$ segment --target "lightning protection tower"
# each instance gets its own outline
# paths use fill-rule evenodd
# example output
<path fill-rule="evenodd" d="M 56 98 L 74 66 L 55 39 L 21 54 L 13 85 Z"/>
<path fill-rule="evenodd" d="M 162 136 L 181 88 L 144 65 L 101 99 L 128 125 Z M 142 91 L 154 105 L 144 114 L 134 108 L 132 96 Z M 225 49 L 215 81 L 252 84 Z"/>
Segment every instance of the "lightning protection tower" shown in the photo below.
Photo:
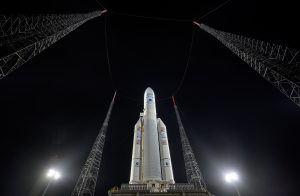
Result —
<path fill-rule="evenodd" d="M 267 42 L 254 39 L 243 36 L 230 33 L 214 29 L 204 24 L 200 24 L 196 22 L 193 22 L 203 30 L 213 36 L 217 39 L 235 54 L 239 57 L 245 62 L 253 69 L 264 78 L 268 81 L 297 105 L 300 107 L 300 73 L 299 52 L 300 51 L 276 44 L 272 44 Z"/>
<path fill-rule="evenodd" d="M 102 11 L 96 11 L 85 14 L 58 14 L 36 15 L 29 16 L 21 15 L 0 15 L 0 79 L 6 76 L 19 67 L 38 54 L 86 22 L 106 12 L 106 10 Z"/>
<path fill-rule="evenodd" d="M 180 116 L 178 108 L 176 104 L 174 96 L 172 96 L 173 104 L 178 123 L 181 141 L 185 166 L 186 174 L 188 182 L 192 184 L 199 189 L 203 191 L 207 192 L 206 185 L 204 181 L 204 179 L 201 172 L 194 154 L 188 138 L 184 127 Z"/>
<path fill-rule="evenodd" d="M 93 196 L 95 191 L 98 175 L 102 157 L 104 146 L 107 130 L 110 117 L 111 113 L 113 107 L 116 94 L 117 93 L 115 93 L 109 107 L 106 117 L 104 121 L 97 137 L 94 143 L 91 151 L 87 159 L 79 177 L 75 187 L 71 195 L 74 196 Z"/>

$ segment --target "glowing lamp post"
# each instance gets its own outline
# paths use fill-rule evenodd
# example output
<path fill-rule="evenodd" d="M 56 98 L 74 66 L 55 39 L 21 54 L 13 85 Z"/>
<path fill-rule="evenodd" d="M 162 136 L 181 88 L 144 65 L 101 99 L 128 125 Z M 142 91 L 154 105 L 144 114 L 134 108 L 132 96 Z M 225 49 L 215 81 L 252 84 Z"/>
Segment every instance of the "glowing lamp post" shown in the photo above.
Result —
<path fill-rule="evenodd" d="M 46 196 L 45 195 L 50 185 L 54 180 L 58 180 L 61 176 L 61 174 L 57 171 L 53 169 L 50 169 L 47 174 L 47 178 L 49 178 L 49 181 L 46 187 L 43 192 L 42 196 Z"/>
<path fill-rule="evenodd" d="M 224 177 L 226 182 L 232 184 L 234 187 L 236 191 L 238 196 L 241 196 L 239 191 L 235 183 L 237 181 L 238 181 L 239 178 L 237 173 L 235 172 L 231 172 L 226 174 L 225 175 Z"/>

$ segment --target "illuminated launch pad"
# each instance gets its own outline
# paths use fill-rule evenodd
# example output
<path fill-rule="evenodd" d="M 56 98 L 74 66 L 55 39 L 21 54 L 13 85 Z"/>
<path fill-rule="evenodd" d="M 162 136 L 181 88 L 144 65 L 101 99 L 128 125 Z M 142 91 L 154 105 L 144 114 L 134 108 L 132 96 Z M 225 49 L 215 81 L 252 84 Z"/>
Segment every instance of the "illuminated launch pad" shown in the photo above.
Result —
<path fill-rule="evenodd" d="M 108 196 L 117 196 L 151 195 L 159 196 L 157 195 L 174 196 L 180 195 L 197 196 L 210 196 L 210 193 L 204 190 L 194 186 L 194 184 L 188 183 L 175 183 L 174 179 L 168 139 L 166 126 L 160 118 L 157 118 L 156 111 L 155 95 L 153 90 L 148 87 L 145 92 L 144 97 L 144 109 L 135 125 L 134 130 L 132 157 L 131 165 L 130 180 L 128 184 L 122 184 L 120 188 L 116 187 L 113 188 L 108 191 Z"/>

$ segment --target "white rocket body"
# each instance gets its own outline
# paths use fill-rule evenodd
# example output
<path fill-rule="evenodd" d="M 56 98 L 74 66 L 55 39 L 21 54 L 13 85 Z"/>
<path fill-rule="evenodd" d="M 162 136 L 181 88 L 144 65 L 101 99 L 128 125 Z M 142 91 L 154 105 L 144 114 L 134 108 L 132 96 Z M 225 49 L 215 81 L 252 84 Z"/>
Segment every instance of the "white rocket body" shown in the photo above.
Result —
<path fill-rule="evenodd" d="M 157 126 L 156 111 L 155 100 L 154 93 L 152 89 L 148 88 L 145 93 L 144 96 L 144 108 L 143 125 L 144 129 L 143 136 L 143 180 L 162 180 L 161 175 L 160 155 L 159 150 L 159 146 Z"/>
<path fill-rule="evenodd" d="M 141 117 L 136 124 L 134 130 L 134 138 L 133 142 L 132 159 L 131 168 L 130 181 L 133 182 L 138 182 L 140 178 L 141 174 L 140 170 L 141 164 L 141 150 L 142 134 L 142 130 Z"/>
<path fill-rule="evenodd" d="M 130 179 L 130 184 L 144 184 L 156 182 L 157 183 L 162 182 L 171 184 L 175 183 L 173 175 L 171 160 L 167 135 L 166 128 L 164 124 L 161 119 L 157 119 L 156 111 L 155 98 L 154 92 L 151 88 L 147 88 L 144 95 L 144 112 L 140 114 L 140 118 L 135 126 L 134 132 L 134 136 L 132 156 L 131 172 Z"/>
<path fill-rule="evenodd" d="M 160 149 L 161 164 L 162 172 L 162 178 L 167 181 L 171 183 L 171 184 L 175 183 L 173 175 L 170 153 L 166 127 L 165 125 L 159 117 L 157 121 L 158 125 L 157 128 L 159 133 Z"/>

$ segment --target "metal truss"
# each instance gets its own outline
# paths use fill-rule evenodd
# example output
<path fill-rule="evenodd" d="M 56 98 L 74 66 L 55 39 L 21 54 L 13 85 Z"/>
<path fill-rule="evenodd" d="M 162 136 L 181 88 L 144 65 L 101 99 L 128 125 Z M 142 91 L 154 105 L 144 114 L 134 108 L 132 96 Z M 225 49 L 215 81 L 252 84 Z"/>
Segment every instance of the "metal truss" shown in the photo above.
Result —
<path fill-rule="evenodd" d="M 116 94 L 117 93 L 115 93 L 109 107 L 106 117 L 104 121 L 97 137 L 94 143 L 91 151 L 86 161 L 84 166 L 78 179 L 75 187 L 71 195 L 74 196 L 93 196 L 95 191 L 98 175 L 101 162 L 106 135 L 109 121 L 111 113 L 113 107 Z"/>
<path fill-rule="evenodd" d="M 6 76 L 16 69 L 41 52 L 86 22 L 94 18 L 99 16 L 107 10 L 102 11 L 97 11 L 85 14 L 53 15 L 39 15 L 27 16 L 23 15 L 17 16 L 12 16 L 0 15 L 0 79 Z"/>
<path fill-rule="evenodd" d="M 186 174 L 188 183 L 194 184 L 195 188 L 201 189 L 203 191 L 207 191 L 206 186 L 204 179 L 200 170 L 196 159 L 189 141 L 187 136 L 182 122 L 181 119 L 178 108 L 175 102 L 175 98 L 173 97 L 172 96 L 175 111 L 179 127 L 179 130 L 181 139 L 183 154 L 185 165 Z"/>
<path fill-rule="evenodd" d="M 299 51 L 286 47 L 279 45 L 266 42 L 230 33 L 217 30 L 210 27 L 204 24 L 200 24 L 193 22 L 197 25 L 202 29 L 213 36 L 239 57 L 264 78 L 272 84 L 285 95 L 296 104 L 300 107 L 300 74 Z"/>

